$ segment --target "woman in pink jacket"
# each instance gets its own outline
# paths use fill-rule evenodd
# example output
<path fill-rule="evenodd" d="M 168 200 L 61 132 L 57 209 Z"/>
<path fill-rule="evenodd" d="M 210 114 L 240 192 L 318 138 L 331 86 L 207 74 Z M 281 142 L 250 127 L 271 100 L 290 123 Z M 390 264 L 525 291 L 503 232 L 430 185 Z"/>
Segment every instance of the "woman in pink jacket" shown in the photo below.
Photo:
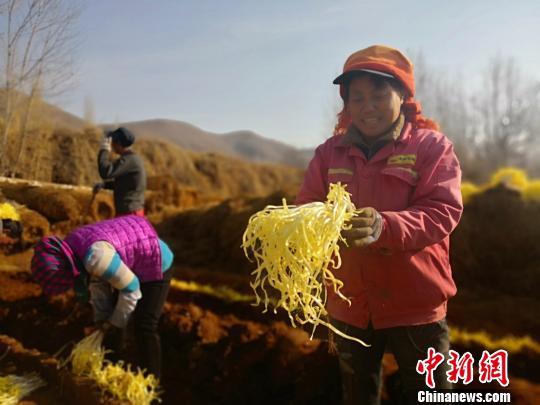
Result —
<path fill-rule="evenodd" d="M 317 148 L 307 170 L 297 200 L 298 204 L 325 200 L 330 182 L 345 184 L 357 208 L 363 208 L 363 213 L 352 220 L 352 229 L 342 233 L 349 245 L 341 249 L 342 267 L 335 274 L 345 283 L 342 291 L 352 302 L 351 307 L 328 289 L 327 308 L 332 321 L 338 328 L 371 344 L 368 349 L 354 342 L 336 337 L 341 369 L 344 402 L 348 404 L 376 404 L 380 403 L 381 361 L 386 348 L 392 351 L 398 363 L 407 401 L 415 404 L 418 391 L 427 389 L 425 376 L 416 371 L 417 361 L 426 360 L 429 346 L 447 357 L 449 348 L 448 328 L 445 320 L 448 299 L 457 293 L 449 262 L 449 236 L 458 223 L 462 212 L 460 187 L 461 171 L 452 144 L 438 129 L 436 123 L 422 116 L 419 103 L 413 99 L 415 93 L 412 63 L 397 49 L 376 45 L 356 52 L 347 59 L 342 74 L 333 81 L 339 85 L 344 104 L 334 135 Z M 447 365 L 444 361 L 434 371 L 436 389 L 452 388 L 446 378 Z"/>

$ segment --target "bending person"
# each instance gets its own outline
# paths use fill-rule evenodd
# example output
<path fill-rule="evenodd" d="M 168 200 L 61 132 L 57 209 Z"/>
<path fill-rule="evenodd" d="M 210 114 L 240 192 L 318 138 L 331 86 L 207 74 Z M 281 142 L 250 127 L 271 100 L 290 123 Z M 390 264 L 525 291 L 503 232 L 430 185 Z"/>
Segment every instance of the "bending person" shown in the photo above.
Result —
<path fill-rule="evenodd" d="M 79 297 L 89 296 L 94 312 L 94 321 L 105 333 L 104 342 L 108 341 L 113 350 L 118 349 L 121 332 L 127 325 L 132 314 L 140 366 L 159 378 L 161 374 L 161 345 L 157 327 L 168 292 L 172 275 L 170 269 L 173 259 L 173 254 L 165 242 L 161 241 L 150 223 L 143 217 L 129 215 L 80 227 L 73 231 L 63 240 L 55 236 L 44 237 L 36 246 L 31 263 L 32 276 L 41 286 L 46 295 L 62 294 L 73 287 Z"/>

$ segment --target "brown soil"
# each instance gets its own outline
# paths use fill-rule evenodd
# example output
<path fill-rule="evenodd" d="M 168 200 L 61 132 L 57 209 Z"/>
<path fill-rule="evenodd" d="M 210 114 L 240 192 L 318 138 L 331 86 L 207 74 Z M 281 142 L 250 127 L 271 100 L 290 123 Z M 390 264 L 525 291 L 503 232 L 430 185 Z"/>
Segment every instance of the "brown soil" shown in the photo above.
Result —
<path fill-rule="evenodd" d="M 163 396 L 164 404 L 177 404 L 290 403 L 314 403 L 337 404 L 340 393 L 338 366 L 334 355 L 329 354 L 326 342 L 319 340 L 310 340 L 306 332 L 287 326 L 284 315 L 261 314 L 260 309 L 244 304 L 227 302 L 201 294 L 191 293 L 173 289 L 169 296 L 160 328 L 164 355 Z M 62 357 L 67 351 L 64 345 L 76 342 L 84 336 L 84 327 L 91 325 L 91 312 L 88 307 L 75 305 L 71 295 L 63 295 L 50 300 L 42 296 L 38 287 L 30 281 L 27 272 L 0 273 L 0 315 L 2 319 L 2 331 L 30 347 L 38 349 L 40 362 L 50 365 L 56 361 L 50 356 L 60 350 Z M 540 388 L 529 381 L 540 364 L 539 356 L 513 356 L 510 361 L 512 374 L 510 390 L 516 404 L 531 404 Z M 60 394 L 63 404 L 94 404 L 95 387 L 86 381 L 76 378 L 72 384 L 72 393 L 56 390 L 58 386 L 66 387 L 65 376 L 60 372 L 52 373 L 45 368 L 38 368 L 48 381 L 52 382 L 44 395 L 53 398 Z M 385 404 L 396 403 L 400 385 L 395 362 L 391 355 L 385 355 L 384 364 L 385 388 L 383 396 Z M 15 358 L 9 361 L 0 360 L 0 370 L 16 366 L 19 373 L 25 370 L 25 361 Z M 481 352 L 481 347 L 454 347 L 459 352 L 470 349 L 476 357 Z M 177 276 L 181 274 L 187 279 L 194 271 L 177 269 Z M 227 282 L 229 277 L 223 274 L 219 279 L 220 286 Z M 232 276 L 230 286 L 238 286 L 239 279 Z M 198 278 L 208 280 L 214 272 L 208 272 Z M 91 402 L 80 402 L 81 395 Z M 518 376 L 528 376 L 528 381 Z"/>
<path fill-rule="evenodd" d="M 172 215 L 163 218 L 155 225 L 159 235 L 170 244 L 175 254 L 176 262 L 186 266 L 195 266 L 220 270 L 243 275 L 248 275 L 253 269 L 253 264 L 247 260 L 241 247 L 242 241 L 242 236 L 251 215 L 269 205 L 280 205 L 284 197 L 290 205 L 294 202 L 294 196 L 290 191 L 280 190 L 268 196 L 259 198 L 229 199 L 213 206 L 173 213 Z"/>
<path fill-rule="evenodd" d="M 512 334 L 529 335 L 540 341 L 540 303 L 537 298 L 537 287 L 540 283 L 540 248 L 537 242 L 540 238 L 540 203 L 524 202 L 514 191 L 502 188 L 490 190 L 474 199 L 466 207 L 461 221 L 451 238 L 451 256 L 454 277 L 458 288 L 458 295 L 449 303 L 449 319 L 461 327 L 474 330 L 483 329 L 496 336 Z M 248 276 L 254 268 L 252 263 L 247 260 L 241 247 L 243 232 L 251 215 L 268 205 L 279 205 L 284 197 L 290 202 L 294 201 L 294 194 L 282 190 L 264 198 L 229 199 L 213 206 L 173 213 L 160 219 L 156 226 L 159 234 L 172 246 L 176 256 L 176 262 L 185 265 Z"/>
<path fill-rule="evenodd" d="M 48 220 L 41 214 L 24 206 L 17 207 L 17 209 L 21 217 L 21 221 L 23 225 L 23 230 L 22 241 L 26 244 L 32 245 L 38 242 L 43 237 L 49 234 L 50 230 L 50 225 Z"/>
<path fill-rule="evenodd" d="M 97 387 L 88 379 L 75 376 L 65 368 L 59 369 L 58 360 L 46 354 L 34 349 L 30 350 L 25 348 L 16 340 L 4 335 L 0 335 L 0 352 L 2 356 L 0 363 L 0 374 L 5 375 L 9 374 L 22 375 L 32 372 L 36 372 L 46 381 L 47 385 L 34 391 L 20 402 L 21 405 L 41 404 L 54 405 L 68 404 L 89 405 L 96 405 L 105 403 Z M 114 405 L 115 401 L 108 398 L 105 402 Z"/>
<path fill-rule="evenodd" d="M 452 236 L 452 258 L 455 278 L 458 284 L 484 291 L 490 290 L 505 294 L 536 298 L 538 297 L 537 287 L 540 283 L 540 244 L 540 203 L 524 201 L 516 191 L 498 186 L 472 198 L 465 208 L 462 220 Z"/>
<path fill-rule="evenodd" d="M 164 357 L 164 404 L 201 403 L 265 402 L 267 398 L 282 399 L 286 402 L 301 403 L 306 402 L 331 403 L 331 398 L 338 396 L 337 365 L 335 358 L 329 355 L 325 344 L 319 340 L 310 341 L 306 332 L 290 328 L 281 320 L 267 316 L 258 316 L 252 307 L 230 304 L 209 298 L 206 303 L 203 296 L 197 300 L 189 294 L 174 291 L 170 296 L 165 311 L 161 328 Z M 39 287 L 31 283 L 27 273 L 1 273 L 0 310 L 4 332 L 25 344 L 49 355 L 61 350 L 67 343 L 79 341 L 84 335 L 84 328 L 91 324 L 90 308 L 74 305 L 71 295 L 64 295 L 50 300 L 40 295 Z"/>
<path fill-rule="evenodd" d="M 112 193 L 103 191 L 94 196 L 90 188 L 14 179 L 0 178 L 0 185 L 4 198 L 12 202 L 21 216 L 24 232 L 22 241 L 24 246 L 31 246 L 43 236 L 49 234 L 50 232 L 64 234 L 80 224 L 107 219 L 113 217 L 115 213 Z"/>
<path fill-rule="evenodd" d="M 53 188 L 46 188 L 37 186 L 27 183 L 4 183 L 2 186 L 3 193 L 7 198 L 25 205 L 32 210 L 37 210 L 45 217 L 52 221 L 57 221 L 73 219 L 77 216 L 80 210 L 75 199 L 69 194 L 59 192 Z"/>
<path fill-rule="evenodd" d="M 264 403 L 277 401 L 288 403 L 336 403 L 340 392 L 336 358 L 328 353 L 325 341 L 310 341 L 307 333 L 288 327 L 284 314 L 261 314 L 260 309 L 244 304 L 230 303 L 201 294 L 171 291 L 161 326 L 165 366 L 163 381 L 165 403 Z M 451 324 L 473 331 L 484 330 L 496 337 L 510 334 L 531 336 L 538 341 L 540 336 L 539 304 L 535 287 L 540 284 L 538 239 L 540 204 L 525 203 L 511 190 L 495 189 L 476 197 L 467 205 L 461 223 L 452 236 L 452 262 L 459 293 L 449 304 L 448 318 Z M 291 203 L 295 196 L 289 191 L 278 191 L 268 197 L 219 199 L 163 176 L 151 180 L 154 205 L 150 218 L 156 225 L 158 232 L 174 249 L 177 263 L 182 263 L 182 269 L 177 269 L 176 277 L 217 286 L 229 286 L 242 293 L 250 293 L 249 276 L 254 267 L 245 257 L 240 247 L 242 233 L 251 215 L 268 204 L 279 205 L 284 196 Z M 69 294 L 50 300 L 42 296 L 39 287 L 29 281 L 27 270 L 31 250 L 0 257 L 0 333 L 5 333 L 50 357 L 67 343 L 79 341 L 84 335 L 84 328 L 91 324 L 90 308 L 76 305 Z M 96 217 L 112 215 L 109 210 L 110 194 L 103 194 L 104 205 L 95 209 L 98 214 L 86 214 L 91 195 L 89 188 L 80 187 L 69 188 L 45 185 L 60 194 L 60 190 L 72 199 L 41 199 L 35 210 L 21 211 L 29 223 L 24 245 L 29 246 L 47 229 L 64 234 L 78 225 Z M 522 352 L 511 356 L 511 388 L 515 403 L 531 404 L 538 394 L 540 360 L 537 353 Z M 400 383 L 392 356 L 385 356 L 385 403 L 394 403 Z M 19 183 L 17 187 L 7 187 L 6 197 L 25 204 L 31 186 Z M 77 213 L 62 219 L 47 205 L 62 204 L 67 200 L 77 202 Z M 469 350 L 478 359 L 483 347 L 454 347 L 459 353 Z M 220 171 L 202 163 L 199 168 L 214 177 Z"/>

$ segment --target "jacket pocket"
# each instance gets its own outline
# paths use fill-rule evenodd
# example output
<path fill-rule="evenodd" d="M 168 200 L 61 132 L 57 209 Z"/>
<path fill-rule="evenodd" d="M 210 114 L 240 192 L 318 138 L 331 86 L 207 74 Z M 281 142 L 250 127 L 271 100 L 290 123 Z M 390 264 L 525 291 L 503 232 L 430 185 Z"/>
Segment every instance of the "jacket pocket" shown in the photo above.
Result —
<path fill-rule="evenodd" d="M 418 176 L 417 172 L 413 169 L 408 167 L 388 167 L 382 170 L 382 174 L 391 178 L 398 179 L 406 183 L 410 186 L 416 186 L 418 180 Z"/>
<path fill-rule="evenodd" d="M 384 191 L 383 196 L 383 200 L 380 209 L 396 211 L 406 209 L 409 205 L 411 197 L 418 180 L 418 175 L 412 168 L 402 167 L 387 167 L 381 171 L 382 177 L 382 183 L 380 189 Z"/>

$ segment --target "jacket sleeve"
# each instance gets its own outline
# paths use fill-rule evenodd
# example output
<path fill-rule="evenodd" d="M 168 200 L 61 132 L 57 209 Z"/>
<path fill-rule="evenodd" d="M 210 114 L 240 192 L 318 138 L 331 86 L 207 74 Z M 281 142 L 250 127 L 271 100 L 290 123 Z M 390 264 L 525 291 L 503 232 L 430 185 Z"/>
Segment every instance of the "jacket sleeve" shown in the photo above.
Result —
<path fill-rule="evenodd" d="M 105 150 L 100 150 L 98 154 L 98 170 L 101 178 L 105 180 L 109 179 L 113 179 L 116 177 L 129 172 L 133 169 L 132 164 L 125 156 L 122 156 L 118 159 L 113 162 L 109 161 L 109 152 Z"/>
<path fill-rule="evenodd" d="M 91 296 L 91 301 L 94 308 L 96 321 L 103 319 L 108 315 L 108 320 L 115 326 L 122 328 L 126 326 L 128 321 L 136 306 L 137 302 L 142 296 L 140 289 L 140 283 L 137 277 L 122 260 L 112 245 L 107 242 L 101 241 L 92 244 L 87 253 L 83 262 L 86 270 L 92 277 L 101 279 L 101 283 L 94 283 L 94 289 L 90 288 Z M 113 309 L 114 302 L 111 292 L 111 287 L 119 291 L 118 295 L 118 299 Z"/>
<path fill-rule="evenodd" d="M 296 199 L 296 204 L 299 205 L 307 203 L 319 201 L 323 202 L 326 200 L 327 190 L 327 175 L 328 167 L 323 157 L 323 149 L 325 145 L 323 144 L 316 148 L 314 156 L 310 162 L 304 176 L 304 179 Z"/>
<path fill-rule="evenodd" d="M 383 218 L 383 227 L 380 238 L 371 247 L 403 251 L 418 250 L 430 245 L 441 242 L 445 238 L 454 230 L 460 220 L 463 209 L 461 193 L 461 170 L 451 142 L 444 137 L 438 139 L 426 148 L 425 153 L 429 155 L 418 168 L 419 179 L 411 199 L 411 204 L 409 208 L 403 211 L 384 211 L 380 213 Z"/>
<path fill-rule="evenodd" d="M 114 297 L 110 284 L 103 280 L 98 278 L 91 278 L 89 285 L 90 300 L 93 310 L 93 314 L 94 322 L 99 322 L 108 320 L 113 311 Z"/>

